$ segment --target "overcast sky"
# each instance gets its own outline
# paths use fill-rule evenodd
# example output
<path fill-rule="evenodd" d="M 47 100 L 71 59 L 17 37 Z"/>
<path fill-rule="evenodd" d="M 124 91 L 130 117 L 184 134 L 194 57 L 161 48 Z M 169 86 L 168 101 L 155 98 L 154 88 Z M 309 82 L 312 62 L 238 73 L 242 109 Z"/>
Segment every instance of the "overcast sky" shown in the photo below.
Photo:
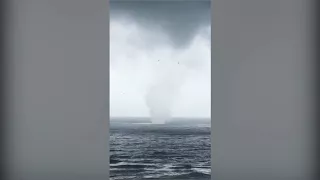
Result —
<path fill-rule="evenodd" d="M 158 77 L 162 75 L 169 76 L 169 80 L 175 83 L 174 88 L 175 92 L 171 101 L 171 115 L 177 117 L 210 117 L 211 97 L 211 82 L 210 78 L 211 68 L 211 44 L 210 1 L 166 2 L 155 1 L 153 2 L 140 1 L 128 2 L 110 2 L 110 102 L 110 116 L 150 116 L 148 107 L 146 101 L 146 96 L 148 89 L 156 82 Z M 164 101 L 170 97 L 166 92 L 157 93 L 157 102 Z M 176 82 L 171 80 L 175 78 Z"/>

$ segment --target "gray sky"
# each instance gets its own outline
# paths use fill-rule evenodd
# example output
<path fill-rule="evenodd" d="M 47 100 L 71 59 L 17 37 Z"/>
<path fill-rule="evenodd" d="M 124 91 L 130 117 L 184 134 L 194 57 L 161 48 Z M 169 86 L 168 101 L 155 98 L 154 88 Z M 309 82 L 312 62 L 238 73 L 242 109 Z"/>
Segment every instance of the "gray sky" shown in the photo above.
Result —
<path fill-rule="evenodd" d="M 129 2 L 119 1 L 110 3 L 111 18 L 110 23 L 110 116 L 149 116 L 149 111 L 145 99 L 148 88 L 154 83 L 160 74 L 180 78 L 176 83 L 180 84 L 173 98 L 171 111 L 173 116 L 186 117 L 210 117 L 211 97 L 210 65 L 211 61 L 211 50 L 210 43 L 211 39 L 210 14 L 210 1 L 166 2 L 155 1 L 153 2 L 139 1 Z M 166 93 L 157 94 L 159 100 L 169 97 Z"/>

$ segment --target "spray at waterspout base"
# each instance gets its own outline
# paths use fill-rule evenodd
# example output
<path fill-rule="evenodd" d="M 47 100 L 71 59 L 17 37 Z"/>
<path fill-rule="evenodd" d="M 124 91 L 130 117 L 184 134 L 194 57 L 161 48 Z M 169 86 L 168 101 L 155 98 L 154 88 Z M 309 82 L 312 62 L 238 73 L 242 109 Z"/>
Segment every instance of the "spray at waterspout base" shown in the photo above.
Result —
<path fill-rule="evenodd" d="M 155 115 L 151 116 L 151 118 L 152 124 L 156 124 L 161 125 L 162 124 L 166 124 L 166 122 L 170 119 L 169 116 L 165 116 L 165 117 L 162 115 Z"/>
<path fill-rule="evenodd" d="M 153 125 L 163 125 L 167 123 L 164 122 L 152 122 Z"/>

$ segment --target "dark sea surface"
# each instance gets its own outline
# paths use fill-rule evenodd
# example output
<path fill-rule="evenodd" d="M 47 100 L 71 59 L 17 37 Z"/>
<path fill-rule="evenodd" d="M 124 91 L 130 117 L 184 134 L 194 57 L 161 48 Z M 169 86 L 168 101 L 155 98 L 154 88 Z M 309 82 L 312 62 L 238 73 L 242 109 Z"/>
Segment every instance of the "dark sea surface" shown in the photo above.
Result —
<path fill-rule="evenodd" d="M 150 124 L 149 120 L 142 119 L 134 121 L 123 119 L 111 121 L 110 133 L 110 180 L 143 180 L 147 179 L 152 180 L 160 180 L 164 179 L 177 180 L 209 180 L 211 176 L 210 150 L 211 146 L 210 137 L 210 120 L 200 119 L 177 119 L 164 125 Z"/>

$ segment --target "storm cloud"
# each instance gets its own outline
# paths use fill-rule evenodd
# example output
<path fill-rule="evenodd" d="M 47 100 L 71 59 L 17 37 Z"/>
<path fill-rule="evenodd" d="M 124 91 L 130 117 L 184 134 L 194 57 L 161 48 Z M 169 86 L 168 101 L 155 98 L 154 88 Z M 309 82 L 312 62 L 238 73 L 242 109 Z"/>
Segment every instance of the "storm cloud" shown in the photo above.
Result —
<path fill-rule="evenodd" d="M 134 21 L 140 25 L 146 27 L 150 30 L 162 30 L 165 34 L 169 36 L 170 40 L 172 41 L 172 45 L 176 48 L 184 48 L 188 46 L 197 33 L 197 31 L 203 27 L 210 25 L 210 1 L 141 1 L 119 1 L 115 0 L 110 2 L 110 14 L 112 18 L 127 18 Z M 157 42 L 153 42 L 153 44 L 157 44 Z"/>

